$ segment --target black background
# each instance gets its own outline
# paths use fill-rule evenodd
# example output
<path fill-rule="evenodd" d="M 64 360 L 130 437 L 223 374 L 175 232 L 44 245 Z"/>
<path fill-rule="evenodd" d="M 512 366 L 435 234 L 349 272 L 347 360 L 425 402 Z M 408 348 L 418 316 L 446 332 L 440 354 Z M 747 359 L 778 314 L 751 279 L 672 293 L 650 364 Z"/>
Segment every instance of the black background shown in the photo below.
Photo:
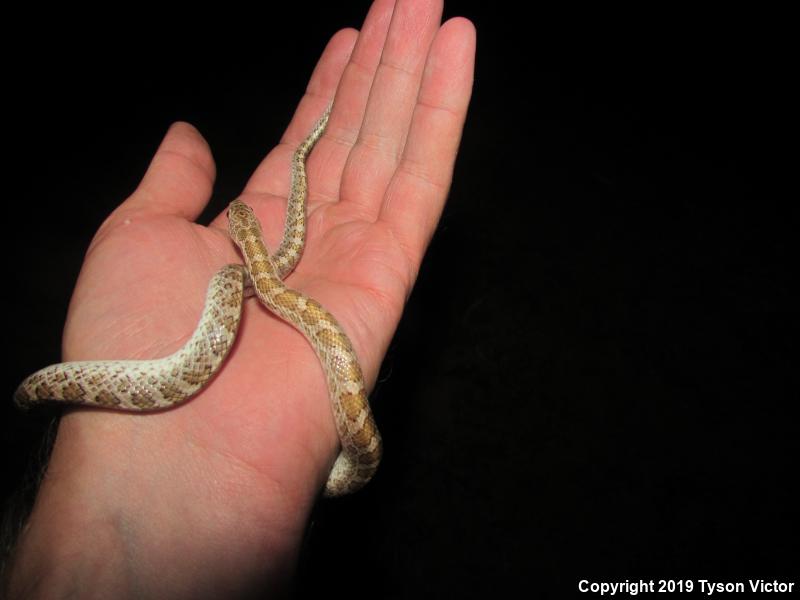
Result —
<path fill-rule="evenodd" d="M 297 581 L 299 597 L 313 597 L 332 586 L 355 598 L 478 597 L 522 587 L 531 597 L 558 598 L 574 594 L 579 580 L 708 579 L 727 581 L 797 577 L 796 422 L 788 413 L 798 399 L 794 244 L 796 185 L 784 191 L 773 183 L 792 166 L 779 149 L 789 135 L 784 84 L 797 74 L 779 65 L 784 49 L 780 15 L 670 13 L 564 16 L 515 14 L 483 3 L 451 2 L 445 14 L 471 17 L 479 33 L 474 94 L 448 204 L 385 364 L 372 402 L 387 445 L 385 460 L 374 482 L 354 497 L 317 506 L 304 544 Z M 3 497 L 21 499 L 29 492 L 48 419 L 19 415 L 10 404 L 13 387 L 32 370 L 58 360 L 61 328 L 86 245 L 106 214 L 133 190 L 170 122 L 188 119 L 209 139 L 219 169 L 215 195 L 202 221 L 223 210 L 285 128 L 326 39 L 342 26 L 360 27 L 367 1 L 312 9 L 304 4 L 258 15 L 170 15 L 138 6 L 118 15 L 51 14 L 19 20 L 24 42 L 14 46 L 5 76 L 6 100 L 6 298 L 15 316 L 7 324 L 8 367 L 2 411 Z"/>

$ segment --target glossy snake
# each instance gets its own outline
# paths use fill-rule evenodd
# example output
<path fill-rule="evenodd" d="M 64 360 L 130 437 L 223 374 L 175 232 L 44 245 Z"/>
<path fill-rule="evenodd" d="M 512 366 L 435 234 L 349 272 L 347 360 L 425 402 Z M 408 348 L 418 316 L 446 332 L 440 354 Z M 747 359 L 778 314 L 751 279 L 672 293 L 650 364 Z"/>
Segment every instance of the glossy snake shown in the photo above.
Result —
<path fill-rule="evenodd" d="M 240 200 L 234 200 L 228 208 L 229 233 L 244 257 L 246 266 L 229 264 L 218 271 L 209 284 L 204 309 L 198 325 L 188 342 L 173 355 L 153 360 L 76 361 L 51 365 L 26 378 L 15 393 L 15 403 L 24 408 L 50 400 L 134 412 L 151 411 L 173 407 L 195 394 L 206 385 L 224 361 L 234 341 L 239 324 L 245 289 L 250 287 L 269 310 L 298 329 L 307 339 L 321 361 L 326 378 L 341 448 L 323 491 L 326 496 L 339 496 L 357 490 L 372 477 L 380 461 L 382 448 L 380 436 L 372 416 L 361 369 L 351 342 L 333 316 L 314 300 L 285 286 L 281 280 L 297 265 L 305 243 L 307 183 L 305 169 L 306 157 L 325 130 L 330 112 L 329 106 L 310 134 L 294 152 L 291 171 L 292 178 L 283 240 L 274 255 L 270 256 L 264 244 L 259 223 L 252 210 Z"/>

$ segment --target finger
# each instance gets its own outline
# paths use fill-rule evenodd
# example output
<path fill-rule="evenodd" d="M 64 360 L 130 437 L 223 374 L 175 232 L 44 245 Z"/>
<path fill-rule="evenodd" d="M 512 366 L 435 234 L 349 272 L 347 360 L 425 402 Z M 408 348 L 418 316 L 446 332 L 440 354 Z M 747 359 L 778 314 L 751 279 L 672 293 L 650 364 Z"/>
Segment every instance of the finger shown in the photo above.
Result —
<path fill-rule="evenodd" d="M 118 214 L 134 210 L 152 214 L 169 214 L 179 216 L 192 221 L 197 218 L 210 199 L 216 172 L 215 165 L 210 149 L 205 139 L 192 125 L 182 122 L 176 122 L 170 127 L 154 156 L 141 182 L 135 191 L 114 213 Z"/>
<path fill-rule="evenodd" d="M 404 147 L 429 48 L 439 26 L 442 10 L 442 0 L 399 0 L 395 7 L 382 53 L 371 88 L 362 125 L 342 176 L 341 202 L 356 207 L 365 218 L 371 220 L 377 217 L 387 186 L 397 166 Z"/>
<path fill-rule="evenodd" d="M 388 188 L 379 219 L 390 225 L 395 235 L 416 268 L 439 220 L 450 185 L 455 160 L 472 89 L 476 38 L 474 26 L 466 19 L 454 18 L 443 25 L 433 42 L 426 66 L 407 141 L 397 170 Z"/>
<path fill-rule="evenodd" d="M 326 162 L 320 177 L 326 191 L 322 199 L 337 200 L 339 196 L 341 179 L 348 157 L 360 131 L 370 92 L 392 18 L 396 0 L 376 0 L 372 5 L 366 17 L 351 55 L 342 75 L 336 92 L 334 109 L 325 134 L 318 144 L 318 154 L 331 157 Z"/>
<path fill-rule="evenodd" d="M 288 127 L 279 144 L 265 158 L 256 169 L 245 187 L 244 194 L 263 194 L 287 198 L 290 176 L 290 160 L 295 149 L 307 136 L 316 120 L 322 115 L 326 107 L 333 97 L 358 35 L 357 30 L 345 29 L 336 33 L 331 39 L 324 50 L 311 76 L 305 93 Z M 308 170 L 311 176 L 312 167 L 309 163 Z M 313 178 L 316 184 L 319 178 Z"/>

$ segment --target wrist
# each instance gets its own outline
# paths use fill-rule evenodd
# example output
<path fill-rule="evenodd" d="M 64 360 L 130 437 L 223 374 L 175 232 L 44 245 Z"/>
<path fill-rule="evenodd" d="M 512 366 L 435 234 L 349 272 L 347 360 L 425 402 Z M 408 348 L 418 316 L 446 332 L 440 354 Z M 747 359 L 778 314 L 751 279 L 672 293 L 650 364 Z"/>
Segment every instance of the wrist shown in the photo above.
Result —
<path fill-rule="evenodd" d="M 169 413 L 145 416 L 96 411 L 75 411 L 63 417 L 48 469 L 31 516 L 19 541 L 10 580 L 12 597 L 39 597 L 43 595 L 96 595 L 100 597 L 223 597 L 241 592 L 243 586 L 286 583 L 291 573 L 316 489 L 281 485 L 224 456 L 199 446 L 168 426 Z"/>

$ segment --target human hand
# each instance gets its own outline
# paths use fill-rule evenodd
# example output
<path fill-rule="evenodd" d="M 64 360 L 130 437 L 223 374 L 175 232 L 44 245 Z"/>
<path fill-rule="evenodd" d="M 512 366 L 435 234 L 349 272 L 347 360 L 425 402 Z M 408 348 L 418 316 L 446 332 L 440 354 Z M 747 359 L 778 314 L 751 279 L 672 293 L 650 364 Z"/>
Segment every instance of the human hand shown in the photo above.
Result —
<path fill-rule="evenodd" d="M 148 595 L 169 590 L 182 595 L 202 583 L 204 590 L 228 590 L 290 569 L 311 506 L 336 455 L 338 443 L 322 369 L 303 336 L 252 300 L 247 300 L 237 342 L 219 374 L 204 391 L 178 409 L 150 416 L 98 411 L 74 411 L 63 417 L 49 469 L 17 556 L 17 578 L 47 561 L 48 515 L 57 514 L 75 535 L 64 536 L 65 547 L 49 549 L 74 556 L 81 531 L 101 529 L 94 551 L 116 557 L 101 577 L 111 596 L 123 595 L 134 581 Z M 336 97 L 328 128 L 309 159 L 308 235 L 304 255 L 286 284 L 314 298 L 334 314 L 354 344 L 370 388 L 395 329 L 446 198 L 471 89 L 475 36 L 470 22 L 457 18 L 440 27 L 441 2 L 375 2 L 360 33 L 345 29 L 334 36 L 324 52 L 284 138 L 256 170 L 240 197 L 258 214 L 268 247 L 276 248 L 282 234 L 291 154 L 331 99 Z M 196 324 L 209 278 L 223 263 L 242 262 L 228 236 L 224 213 L 206 227 L 193 223 L 209 199 L 216 169 L 207 144 L 192 126 L 180 122 L 170 129 L 138 189 L 103 224 L 89 248 L 71 303 L 63 341 L 64 360 L 160 357 L 185 343 Z M 49 576 L 77 584 L 75 561 L 50 564 Z M 168 578 L 154 570 L 160 553 L 175 564 Z M 219 545 L 226 546 L 224 565 L 220 563 Z"/>

